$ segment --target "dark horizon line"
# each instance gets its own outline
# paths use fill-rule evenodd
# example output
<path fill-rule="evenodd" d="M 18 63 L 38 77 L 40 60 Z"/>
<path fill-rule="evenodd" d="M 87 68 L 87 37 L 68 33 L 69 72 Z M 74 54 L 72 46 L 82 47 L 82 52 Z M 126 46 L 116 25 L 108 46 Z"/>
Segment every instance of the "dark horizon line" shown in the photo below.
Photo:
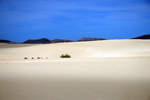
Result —
<path fill-rule="evenodd" d="M 37 39 L 27 39 L 27 40 L 21 42 L 15 42 L 7 39 L 0 39 L 0 41 L 6 41 L 6 42 L 10 42 L 10 43 L 25 43 L 26 41 L 28 41 L 28 40 L 33 40 L 33 41 L 36 41 L 36 40 L 46 39 L 50 41 L 54 41 L 54 40 L 67 40 L 71 42 L 79 42 L 79 41 L 92 41 L 93 38 L 93 41 L 94 41 L 94 38 L 95 40 L 118 40 L 117 38 L 116 39 L 106 39 L 106 38 L 100 38 L 100 37 L 83 37 L 76 40 L 71 40 L 71 39 L 62 39 L 62 38 L 49 39 L 45 37 L 37 38 Z M 150 39 L 150 34 L 139 35 L 140 35 L 132 38 L 124 38 L 124 39 L 138 39 L 138 38 L 142 38 L 143 37 L 144 39 Z M 89 39 L 89 40 L 82 40 L 82 39 Z M 148 36 L 149 38 L 144 38 Z M 123 40 L 123 39 L 119 39 L 119 40 Z M 90 40 L 91 39 L 91 40 Z"/>

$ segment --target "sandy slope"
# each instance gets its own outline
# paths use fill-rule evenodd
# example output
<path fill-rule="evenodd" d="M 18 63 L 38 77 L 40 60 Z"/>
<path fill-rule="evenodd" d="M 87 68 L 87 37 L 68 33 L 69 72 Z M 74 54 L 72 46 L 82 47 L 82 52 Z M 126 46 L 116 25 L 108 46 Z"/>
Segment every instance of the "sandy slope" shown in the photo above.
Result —
<path fill-rule="evenodd" d="M 36 45 L 24 46 L 22 44 L 20 48 L 16 43 L 17 47 L 12 47 L 7 47 L 7 46 L 0 48 L 0 91 L 0 100 L 150 100 L 150 40 L 109 40 L 107 41 L 81 42 L 77 43 L 66 43 L 54 44 Z M 23 60 L 24 56 L 33 57 L 41 56 L 42 57 L 49 57 L 49 59 L 35 60 Z M 63 53 L 68 53 L 73 57 L 70 59 L 62 59 L 58 57 Z"/>
<path fill-rule="evenodd" d="M 61 54 L 65 54 L 66 53 L 71 55 L 73 59 L 74 58 L 83 58 L 108 57 L 133 57 L 150 56 L 150 40 L 107 40 L 103 41 L 99 41 L 87 42 L 67 43 L 51 44 L 41 44 L 37 45 L 23 46 L 19 47 L 15 48 L 15 46 L 10 48 L 0 48 L 0 60 L 23 60 L 25 56 L 26 57 L 31 58 L 31 57 L 35 57 L 35 58 L 39 56 L 44 58 L 47 57 L 50 59 L 57 59 L 59 58 Z M 8 44 L 8 46 L 10 45 L 12 44 Z M 23 43 L 22 45 L 24 45 Z"/>

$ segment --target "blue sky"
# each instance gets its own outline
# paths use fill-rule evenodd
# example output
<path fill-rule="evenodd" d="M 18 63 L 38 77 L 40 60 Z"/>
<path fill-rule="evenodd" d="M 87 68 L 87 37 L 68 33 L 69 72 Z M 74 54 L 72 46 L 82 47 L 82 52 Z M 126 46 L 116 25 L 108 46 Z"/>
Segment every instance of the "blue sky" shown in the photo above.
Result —
<path fill-rule="evenodd" d="M 23 41 L 27 39 L 33 39 L 45 37 L 49 39 L 59 38 L 76 40 L 82 37 L 100 37 L 110 39 L 124 39 L 133 37 L 144 34 L 150 34 L 150 0 L 0 0 L 0 39 L 6 39 L 19 42 Z"/>

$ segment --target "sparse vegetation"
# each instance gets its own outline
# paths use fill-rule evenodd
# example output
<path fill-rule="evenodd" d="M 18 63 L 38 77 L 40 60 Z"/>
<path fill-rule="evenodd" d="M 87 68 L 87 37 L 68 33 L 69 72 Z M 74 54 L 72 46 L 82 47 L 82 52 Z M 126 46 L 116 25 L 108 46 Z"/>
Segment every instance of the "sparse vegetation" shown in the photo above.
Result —
<path fill-rule="evenodd" d="M 62 58 L 70 58 L 72 57 L 68 54 L 63 54 L 59 57 Z"/>
<path fill-rule="evenodd" d="M 33 58 L 35 57 L 29 57 L 29 58 L 33 59 L 31 60 L 36 59 L 48 59 L 48 57 L 38 57 L 40 56 Z M 26 57 L 24 57 L 24 59 L 28 59 L 28 57 Z"/>
<path fill-rule="evenodd" d="M 40 59 L 40 57 L 37 57 L 37 59 Z"/>
<path fill-rule="evenodd" d="M 29 59 L 26 57 L 24 57 L 24 59 Z"/>

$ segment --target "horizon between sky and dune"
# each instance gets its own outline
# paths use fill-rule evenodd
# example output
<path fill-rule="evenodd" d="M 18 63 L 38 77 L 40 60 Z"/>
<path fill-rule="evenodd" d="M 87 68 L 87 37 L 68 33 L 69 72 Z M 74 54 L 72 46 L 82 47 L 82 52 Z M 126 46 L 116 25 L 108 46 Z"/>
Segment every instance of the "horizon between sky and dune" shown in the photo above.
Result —
<path fill-rule="evenodd" d="M 75 42 L 90 41 L 105 40 L 120 40 L 118 39 L 108 39 L 97 37 L 83 37 L 77 40 L 66 39 L 58 38 L 51 39 L 43 37 L 42 38 L 34 39 L 28 39 L 24 41 L 18 42 L 12 41 L 10 40 L 0 39 L 0 43 L 27 43 L 32 44 L 30 43 L 38 44 L 38 43 L 42 44 L 40 43 L 44 44 L 47 43 L 45 44 L 50 43 L 55 43 L 70 42 Z M 145 34 L 145 35 L 129 38 L 127 39 L 143 39 L 141 40 L 146 39 L 150 39 L 150 34 Z"/>

